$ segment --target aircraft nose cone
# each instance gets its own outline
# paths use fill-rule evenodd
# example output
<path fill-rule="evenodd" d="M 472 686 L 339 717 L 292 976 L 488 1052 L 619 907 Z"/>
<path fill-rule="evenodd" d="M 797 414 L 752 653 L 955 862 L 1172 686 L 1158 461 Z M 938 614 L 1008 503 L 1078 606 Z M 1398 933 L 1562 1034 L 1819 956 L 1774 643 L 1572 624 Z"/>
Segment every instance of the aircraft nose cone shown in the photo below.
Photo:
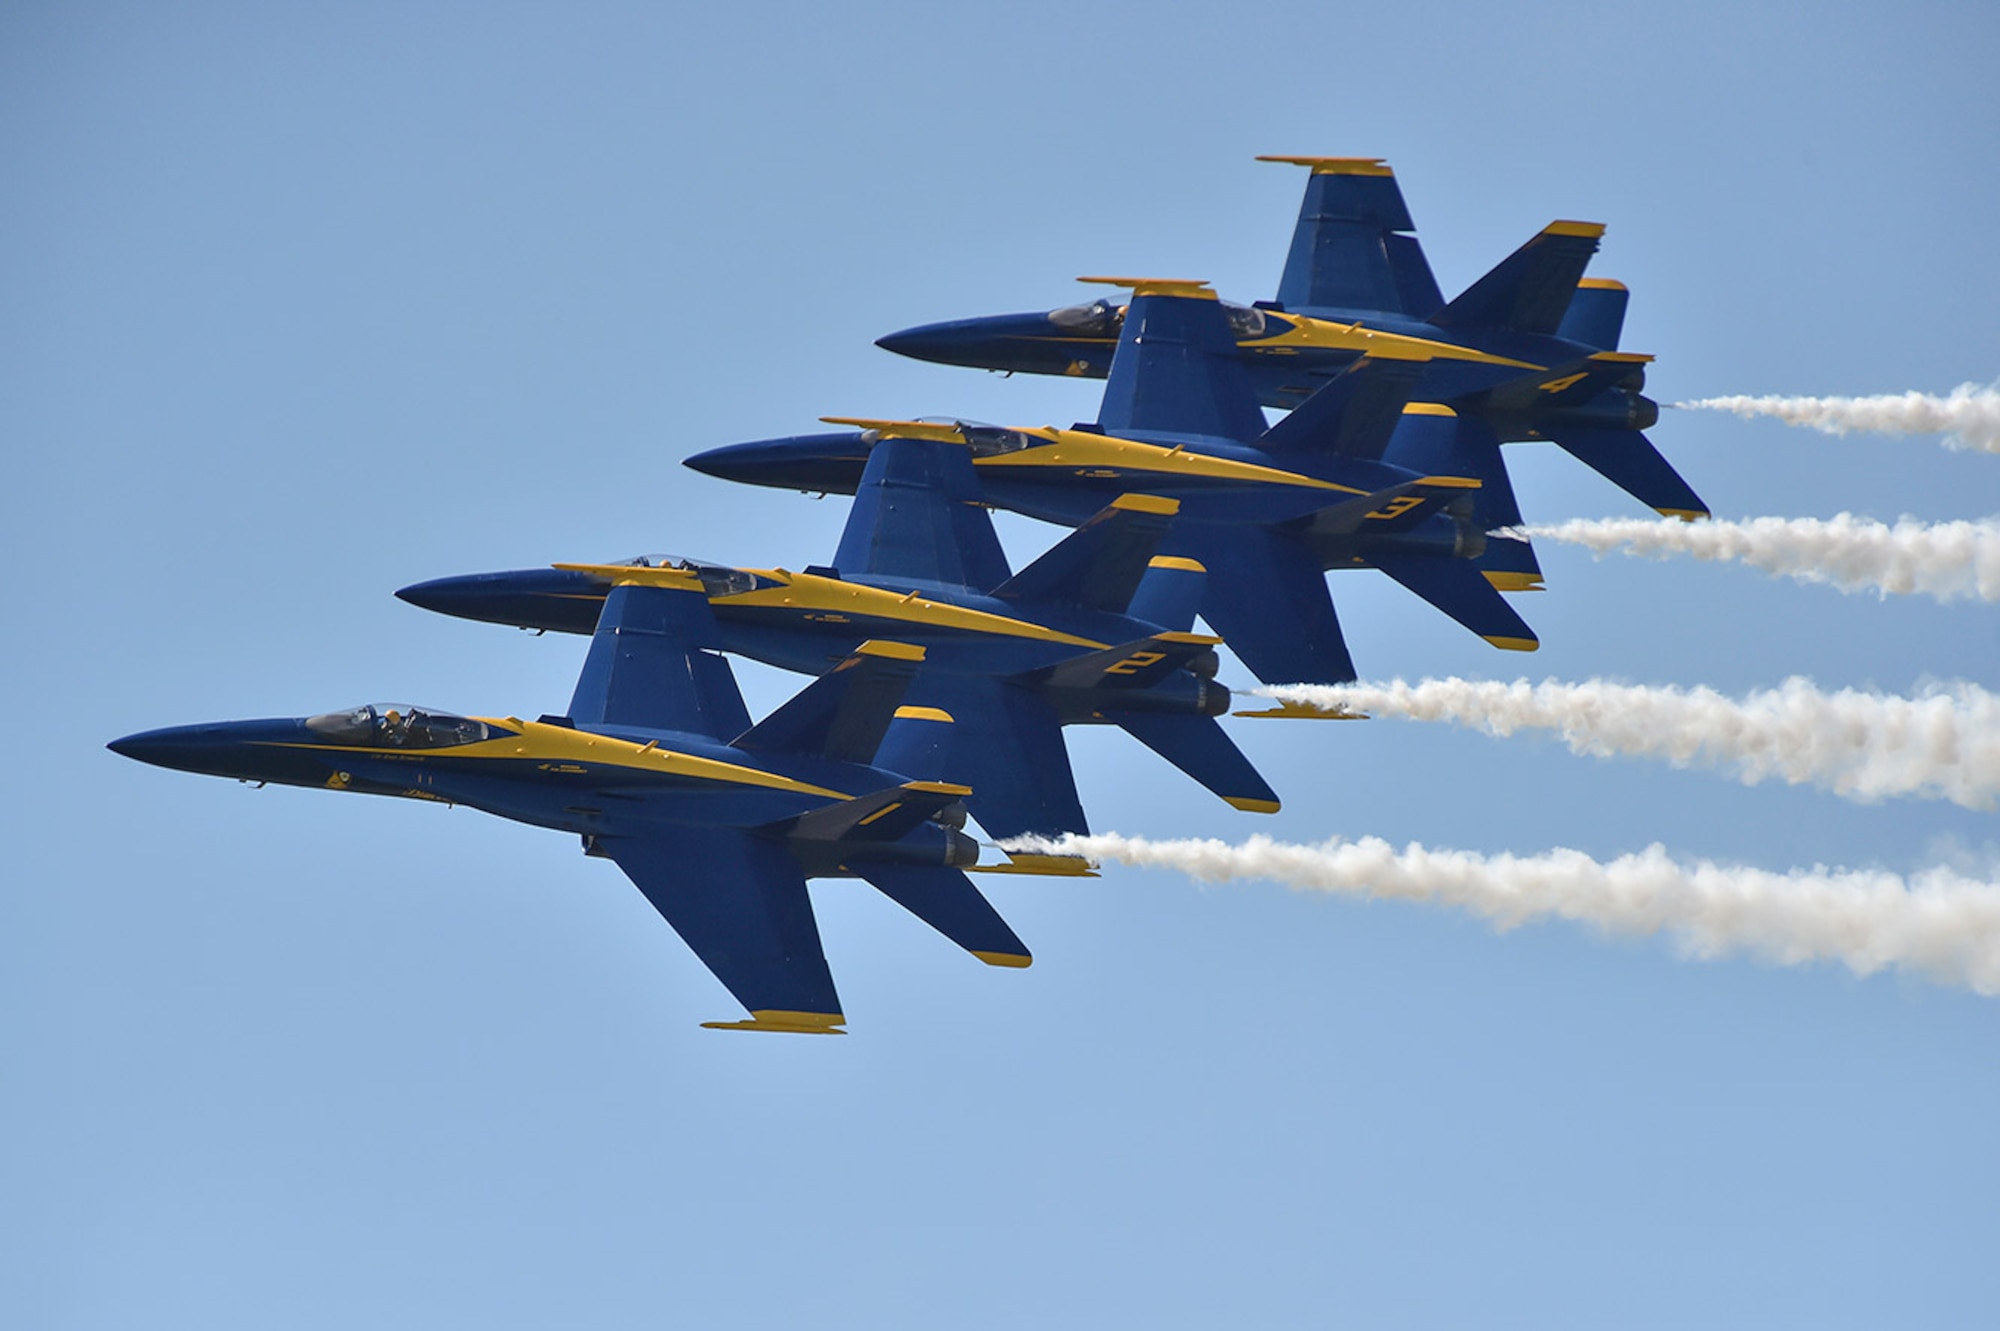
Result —
<path fill-rule="evenodd" d="M 949 339 L 941 339 L 936 333 L 946 325 L 922 325 L 890 333 L 876 340 L 876 346 L 893 353 L 923 360 L 939 360 Z"/>
<path fill-rule="evenodd" d="M 307 732 L 302 718 L 271 718 L 178 726 L 140 732 L 111 741 L 106 748 L 125 757 L 156 766 L 201 774 L 249 780 L 317 784 L 325 778 L 325 765 L 310 749 L 317 737 Z"/>
<path fill-rule="evenodd" d="M 684 459 L 685 466 L 711 476 L 734 482 L 813 492 L 849 494 L 856 492 L 870 449 L 859 431 L 843 431 L 749 442 L 711 449 Z"/>
<path fill-rule="evenodd" d="M 577 570 L 542 568 L 439 578 L 405 587 L 395 593 L 400 600 L 427 610 L 459 618 L 547 631 L 592 634 L 609 585 Z"/>
<path fill-rule="evenodd" d="M 446 577 L 429 580 L 398 589 L 395 593 L 397 598 L 420 608 L 443 614 L 463 616 L 468 606 L 476 602 L 478 585 L 483 581 L 480 575 Z"/>
<path fill-rule="evenodd" d="M 222 726 L 198 725 L 162 728 L 132 734 L 110 742 L 106 747 L 114 753 L 148 764 L 180 770 L 199 771 L 206 770 L 204 764 L 229 743 Z"/>
<path fill-rule="evenodd" d="M 1115 330 L 1104 328 L 1066 329 L 1058 326 L 1047 312 L 1027 312 L 939 322 L 896 331 L 877 340 L 877 345 L 893 352 L 929 362 L 1005 371 L 1056 374 L 1090 373 L 1089 365 L 1095 362 L 1100 377 L 1108 363 Z M 1080 359 L 1085 367 L 1074 368 Z"/>

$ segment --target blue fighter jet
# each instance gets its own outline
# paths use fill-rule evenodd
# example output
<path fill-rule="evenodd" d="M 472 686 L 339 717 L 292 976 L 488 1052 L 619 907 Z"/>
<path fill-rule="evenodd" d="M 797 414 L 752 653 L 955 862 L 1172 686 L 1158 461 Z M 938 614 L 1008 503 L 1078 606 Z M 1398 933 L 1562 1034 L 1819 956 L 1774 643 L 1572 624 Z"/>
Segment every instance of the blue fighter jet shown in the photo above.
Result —
<path fill-rule="evenodd" d="M 1334 568 L 1377 567 L 1493 644 L 1510 650 L 1534 650 L 1538 640 L 1499 592 L 1539 584 L 1529 544 L 1503 533 L 1520 520 L 1493 433 L 1441 405 L 1408 401 L 1423 362 L 1404 359 L 1392 348 L 1351 365 L 1277 425 L 1267 428 L 1219 301 L 1203 282 L 1092 277 L 1133 289 L 1097 423 L 1065 430 L 827 418 L 859 429 L 727 446 L 689 457 L 685 465 L 726 479 L 807 490 L 854 492 L 874 449 L 899 438 L 954 443 L 969 455 L 981 502 L 1056 523 L 1081 524 L 1113 495 L 1137 491 L 1178 500 L 1179 513 L 1160 549 L 1207 570 L 1200 614 L 1259 678 L 1269 683 L 1340 683 L 1356 677 L 1322 573 Z"/>
<path fill-rule="evenodd" d="M 1618 351 L 1629 293 L 1622 283 L 1582 275 L 1605 230 L 1601 224 L 1556 220 L 1449 303 L 1438 290 L 1391 168 L 1375 158 L 1262 157 L 1311 169 L 1276 300 L 1226 306 L 1235 345 L 1263 405 L 1294 408 L 1355 359 L 1392 349 L 1428 360 L 1415 393 L 1485 423 L 1503 440 L 1551 440 L 1663 515 L 1694 519 L 1708 516 L 1707 507 L 1642 433 L 1658 420 L 1658 406 L 1641 392 L 1651 357 Z M 885 349 L 924 360 L 1003 371 L 1102 378 L 1108 374 L 1126 307 L 1104 300 L 1049 311 L 958 320 L 901 330 L 878 340 Z"/>
<path fill-rule="evenodd" d="M 720 636 L 698 580 L 689 574 L 672 586 L 655 579 L 614 586 L 606 596 L 568 714 L 534 721 L 453 715 L 407 707 L 366 706 L 310 717 L 175 727 L 127 736 L 108 746 L 122 755 L 161 766 L 233 778 L 468 805 L 512 820 L 580 835 L 587 854 L 612 859 L 751 1015 L 749 1020 L 703 1023 L 718 1029 L 838 1034 L 845 1021 L 816 927 L 806 880 L 824 875 L 860 876 L 988 965 L 1025 968 L 1031 953 L 962 872 L 978 858 L 978 844 L 962 831 L 966 787 L 883 769 L 875 755 L 921 659 L 921 649 L 900 643 L 869 642 L 753 727 L 728 664 L 710 650 Z"/>
<path fill-rule="evenodd" d="M 1089 832 L 1060 728 L 1069 724 L 1116 724 L 1239 810 L 1275 813 L 1279 798 L 1214 720 L 1229 708 L 1231 692 L 1215 681 L 1217 638 L 1191 633 L 1204 573 L 1194 560 L 1156 554 L 1178 506 L 1172 499 L 1121 493 L 1041 558 L 1014 574 L 996 537 L 969 451 L 957 442 L 893 437 L 871 449 L 832 567 L 742 569 L 654 555 L 626 565 L 579 565 L 444 578 L 404 588 L 399 597 L 441 613 L 540 630 L 589 632 L 605 596 L 620 583 L 651 581 L 704 587 L 723 648 L 784 669 L 821 673 L 864 640 L 889 637 L 923 647 L 926 657 L 880 759 L 886 767 L 921 767 L 970 786 L 969 810 L 994 838 Z M 1030 857 L 1038 872 L 1069 862 L 1066 857 Z"/>

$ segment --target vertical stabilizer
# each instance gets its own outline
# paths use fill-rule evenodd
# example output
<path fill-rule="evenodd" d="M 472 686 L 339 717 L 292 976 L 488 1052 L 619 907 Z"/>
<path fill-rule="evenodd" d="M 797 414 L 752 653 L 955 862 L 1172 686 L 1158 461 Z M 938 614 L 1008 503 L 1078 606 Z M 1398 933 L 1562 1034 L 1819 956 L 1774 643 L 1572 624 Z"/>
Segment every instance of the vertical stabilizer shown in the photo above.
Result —
<path fill-rule="evenodd" d="M 1112 436 L 1174 435 L 1248 442 L 1263 434 L 1268 426 L 1221 301 L 1203 282 L 1157 279 L 1090 277 L 1081 281 L 1133 288 L 1109 372 L 1099 418 L 1101 428 Z"/>
<path fill-rule="evenodd" d="M 1151 560 L 1128 609 L 1130 617 L 1173 631 L 1190 632 L 1199 611 L 1206 582 L 1206 570 L 1199 561 L 1184 556 L 1156 555 Z"/>
<path fill-rule="evenodd" d="M 1629 300 L 1629 289 L 1617 280 L 1585 277 L 1580 281 L 1557 331 L 1557 336 L 1601 350 L 1617 351 Z"/>
<path fill-rule="evenodd" d="M 1423 320 L 1444 303 L 1413 231 L 1414 227 L 1391 168 L 1378 158 L 1260 156 L 1258 160 L 1307 166 L 1310 174 L 1278 291 L 1278 300 L 1287 311 L 1309 313 L 1322 309 L 1398 313 Z"/>
<path fill-rule="evenodd" d="M 687 577 L 687 586 L 616 585 L 607 596 L 567 714 L 580 726 L 611 725 L 695 733 L 726 740 L 750 728 L 748 714 L 726 658 L 702 648 L 721 646 L 721 634 L 699 581 L 692 576 L 648 569 L 651 577 Z"/>
<path fill-rule="evenodd" d="M 1424 474 L 1477 478 L 1482 484 L 1453 501 L 1468 506 L 1471 526 L 1485 538 L 1485 552 L 1471 561 L 1496 589 L 1511 591 L 1540 590 L 1543 577 L 1530 542 L 1510 533 L 1524 522 L 1502 456 L 1501 440 L 1492 427 L 1477 417 L 1461 415 L 1440 404 L 1417 403 L 1409 406 L 1384 461 Z"/>
<path fill-rule="evenodd" d="M 915 438 L 883 437 L 871 448 L 833 563 L 845 575 L 869 574 L 969 587 L 983 592 L 1005 581 L 1011 573 L 986 509 L 978 503 L 982 492 L 967 449 L 962 444 Z"/>

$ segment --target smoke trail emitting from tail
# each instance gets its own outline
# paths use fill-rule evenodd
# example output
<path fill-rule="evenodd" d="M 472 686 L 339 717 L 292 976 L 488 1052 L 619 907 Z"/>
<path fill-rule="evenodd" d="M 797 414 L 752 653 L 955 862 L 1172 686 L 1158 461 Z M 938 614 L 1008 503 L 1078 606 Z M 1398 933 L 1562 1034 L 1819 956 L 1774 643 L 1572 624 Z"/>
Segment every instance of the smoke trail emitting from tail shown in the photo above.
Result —
<path fill-rule="evenodd" d="M 1019 849 L 1072 854 L 1144 867 L 1174 868 L 1204 882 L 1263 877 L 1299 890 L 1370 898 L 1430 901 L 1463 907 L 1505 929 L 1548 916 L 1593 923 L 1610 931 L 1637 935 L 1670 934 L 1698 958 L 1744 953 L 1785 965 L 1835 959 L 1863 977 L 1892 966 L 1987 995 L 2000 994 L 2000 886 L 1935 868 L 1906 880 L 1893 873 L 1818 869 L 1783 874 L 1707 862 L 1677 863 L 1659 845 L 1604 863 L 1567 848 L 1524 857 L 1433 850 L 1414 844 L 1399 851 L 1378 837 L 1307 845 L 1277 842 L 1259 835 L 1237 846 L 1217 840 L 1153 840 L 1109 834 L 1011 843 Z"/>
<path fill-rule="evenodd" d="M 1912 699 L 1847 689 L 1824 693 L 1806 679 L 1794 676 L 1777 687 L 1733 699 L 1711 689 L 1620 685 L 1596 679 L 1582 683 L 1432 679 L 1411 683 L 1276 686 L 1257 691 L 1283 701 L 1413 719 L 1456 722 L 1503 737 L 1528 728 L 1556 731 L 1576 754 L 1660 757 L 1677 766 L 1732 766 L 1747 785 L 1778 777 L 1792 784 L 1811 784 L 1860 802 L 1901 795 L 1946 799 L 1971 809 L 1989 809 L 2000 794 L 2000 697 L 1968 683 L 1936 687 Z"/>
<path fill-rule="evenodd" d="M 1677 519 L 1582 519 L 1523 527 L 1519 534 L 1584 546 L 1601 555 L 1614 550 L 1657 558 L 1678 554 L 1711 561 L 1735 560 L 1800 581 L 1831 584 L 1847 592 L 1873 590 L 1883 595 L 1920 593 L 1945 602 L 1966 597 L 2000 602 L 2000 519 L 1927 523 L 1905 516 L 1893 526 L 1843 512 L 1832 519 L 1762 517 L 1735 521 L 1684 522 Z"/>
<path fill-rule="evenodd" d="M 1966 383 L 1942 397 L 1911 392 L 1895 395 L 1850 397 L 1727 396 L 1675 403 L 1676 407 L 1728 411 L 1743 417 L 1772 416 L 1796 426 L 1806 426 L 1836 435 L 1857 431 L 1896 435 L 1944 433 L 1949 447 L 2000 453 L 2000 387 Z"/>

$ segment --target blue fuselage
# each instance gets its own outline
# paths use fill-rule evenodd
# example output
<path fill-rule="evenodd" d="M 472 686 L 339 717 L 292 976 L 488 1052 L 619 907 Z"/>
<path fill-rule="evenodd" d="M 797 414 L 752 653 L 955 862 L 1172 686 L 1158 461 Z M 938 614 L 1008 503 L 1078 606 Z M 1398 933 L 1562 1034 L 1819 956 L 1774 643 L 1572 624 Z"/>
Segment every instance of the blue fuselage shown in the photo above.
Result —
<path fill-rule="evenodd" d="M 375 733 L 332 737 L 318 727 L 324 718 L 282 718 L 181 726 L 142 732 L 111 742 L 113 751 L 157 766 L 238 779 L 466 805 L 510 820 L 593 838 L 641 836 L 675 824 L 755 830 L 833 803 L 902 783 L 899 775 L 863 765 L 793 756 L 745 753 L 696 734 L 608 727 L 598 730 L 512 719 L 452 718 L 467 730 L 443 743 Z M 873 849 L 875 857 L 948 864 L 955 833 L 926 821 L 898 842 Z"/>

